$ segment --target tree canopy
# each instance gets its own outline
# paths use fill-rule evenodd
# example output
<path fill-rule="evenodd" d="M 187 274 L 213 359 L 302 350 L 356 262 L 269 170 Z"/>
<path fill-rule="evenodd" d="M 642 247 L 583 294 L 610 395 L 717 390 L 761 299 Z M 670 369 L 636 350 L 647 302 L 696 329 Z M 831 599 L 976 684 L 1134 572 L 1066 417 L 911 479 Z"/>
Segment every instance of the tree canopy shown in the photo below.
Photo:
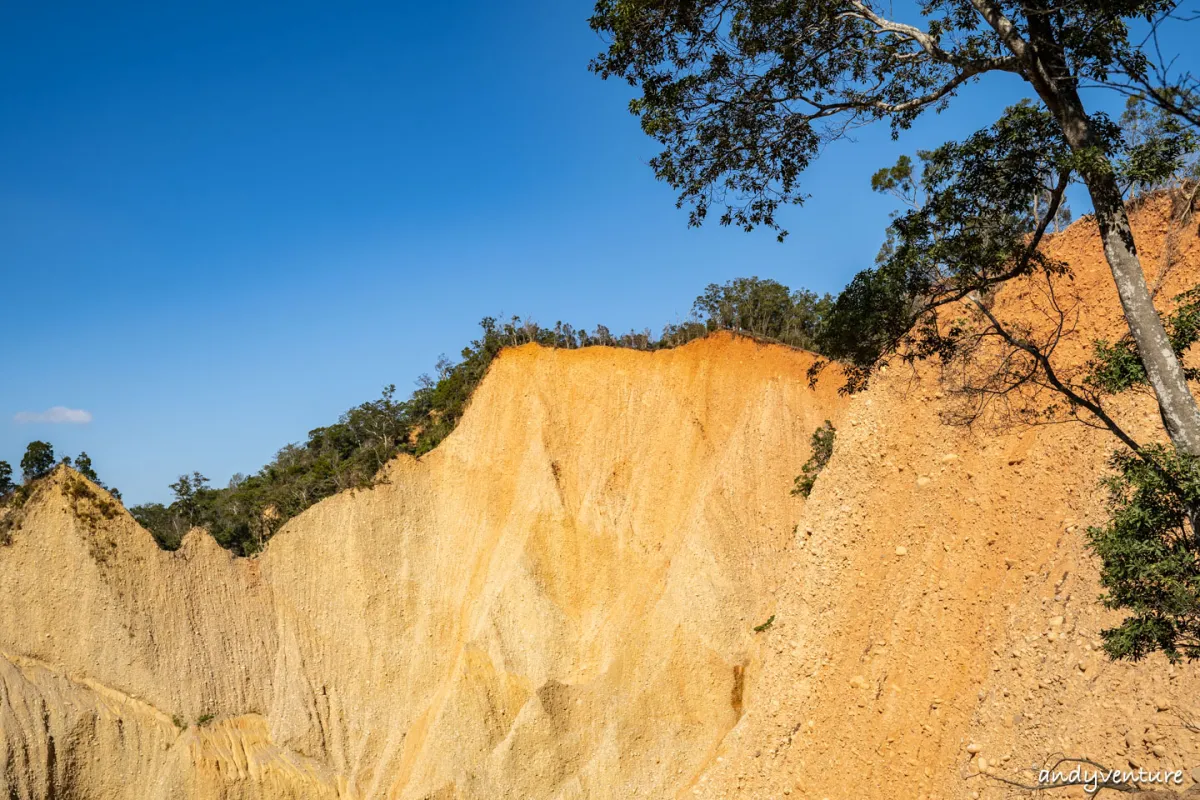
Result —
<path fill-rule="evenodd" d="M 924 0 L 901 7 L 858 0 L 597 0 L 590 25 L 609 40 L 607 48 L 593 60 L 592 69 L 604 78 L 621 78 L 641 91 L 629 106 L 646 132 L 664 146 L 651 164 L 657 176 L 677 190 L 680 204 L 690 206 L 692 223 L 700 224 L 716 206 L 722 223 L 751 228 L 764 224 L 783 233 L 775 214 L 782 204 L 803 202 L 799 177 L 826 144 L 874 120 L 886 120 L 896 132 L 908 128 L 923 111 L 944 109 L 961 87 L 994 72 L 1017 74 L 1029 81 L 1062 127 L 1066 125 L 1064 104 L 1077 103 L 1076 90 L 1085 85 L 1150 81 L 1155 65 L 1129 33 L 1131 21 L 1160 21 L 1176 8 L 1171 1 L 1001 2 L 997 0 Z M 894 20 L 907 9 L 917 24 Z"/>
<path fill-rule="evenodd" d="M 1110 523 L 1092 533 L 1112 607 L 1132 611 L 1125 624 L 1105 634 L 1110 655 L 1135 658 L 1157 649 L 1196 658 L 1200 593 L 1194 590 L 1200 510 L 1194 470 L 1200 469 L 1200 409 L 1188 386 L 1182 355 L 1195 339 L 1194 296 L 1186 295 L 1165 325 L 1153 298 L 1171 267 L 1177 231 L 1191 219 L 1200 188 L 1195 167 L 1200 83 L 1189 73 L 1172 75 L 1172 59 L 1130 32 L 1183 22 L 1171 0 L 923 0 L 904 6 L 861 0 L 597 0 L 591 24 L 608 42 L 591 66 L 603 78 L 622 78 L 639 91 L 629 108 L 663 148 L 650 164 L 658 178 L 673 187 L 695 226 L 717 209 L 721 224 L 786 232 L 776 216 L 783 205 L 803 203 L 800 176 L 826 146 L 864 124 L 886 120 L 896 136 L 925 111 L 944 109 L 964 85 L 996 72 L 1019 75 L 1033 95 L 969 138 L 909 157 L 877 172 L 871 187 L 903 201 L 875 265 L 860 272 L 824 316 L 815 338 L 820 351 L 846 362 L 854 391 L 888 358 L 933 359 L 957 369 L 961 393 L 972 401 L 963 420 L 1017 397 L 1016 414 L 1027 422 L 1069 417 L 1107 428 L 1126 448 L 1115 460 Z M 1047 233 L 1068 218 L 1063 193 L 1075 180 L 1085 185 L 1129 331 L 1117 344 L 1097 343 L 1095 362 L 1081 375 L 1065 374 L 1053 359 L 1067 316 L 1054 287 L 1070 274 L 1039 249 Z M 1148 287 L 1125 202 L 1165 187 L 1173 188 L 1171 229 L 1155 288 Z M 1172 449 L 1140 443 L 1105 410 L 1105 396 L 1138 383 L 1153 391 Z M 1037 281 L 1059 323 L 1042 332 L 1000 319 L 992 310 L 996 288 L 1017 276 Z M 1081 88 L 1106 85 L 1131 99 L 1119 123 L 1085 108 Z M 1037 407 L 1019 400 L 1028 392 L 1051 391 L 1065 403 Z"/>
<path fill-rule="evenodd" d="M 699 317 L 705 320 L 707 329 L 723 329 L 739 331 L 810 350 L 815 349 L 820 328 L 834 301 L 830 295 L 821 296 L 806 290 L 791 292 L 779 282 L 752 277 L 732 280 L 722 285 L 710 284 L 695 303 L 694 310 Z"/>
<path fill-rule="evenodd" d="M 715 206 L 722 222 L 750 230 L 762 225 L 786 235 L 776 216 L 781 205 L 804 202 L 799 177 L 826 145 L 864 124 L 885 119 L 897 135 L 925 111 L 943 109 L 963 86 L 991 73 L 1012 73 L 1026 80 L 1045 113 L 1014 129 L 1065 155 L 1052 165 L 1057 187 L 1077 176 L 1087 187 L 1108 260 L 1138 354 L 1144 363 L 1171 441 L 1186 452 L 1200 456 L 1200 407 L 1191 395 L 1179 361 L 1171 351 L 1142 270 L 1117 175 L 1115 123 L 1086 110 L 1079 90 L 1086 86 L 1145 87 L 1154 104 L 1186 125 L 1195 106 L 1195 81 L 1185 74 L 1169 85 L 1152 85 L 1170 74 L 1169 64 L 1156 63 L 1131 33 L 1131 24 L 1161 25 L 1173 19 L 1174 0 L 1021 0 L 922 0 L 901 8 L 868 0 L 597 0 L 591 24 L 609 43 L 591 64 L 600 77 L 624 79 L 640 91 L 629 108 L 663 148 L 651 163 L 657 177 L 676 189 L 678 205 L 690 207 L 690 223 L 700 225 Z M 1133 150 L 1127 169 L 1144 183 L 1169 153 Z M 1138 153 L 1153 164 L 1147 174 Z"/>
<path fill-rule="evenodd" d="M 15 489 L 15 485 L 12 480 L 13 471 L 11 465 L 5 461 L 0 461 L 0 501 L 5 498 Z"/>
<path fill-rule="evenodd" d="M 56 463 L 53 447 L 48 443 L 40 440 L 29 443 L 20 463 L 23 475 L 23 480 L 28 483 L 43 477 L 53 469 Z"/>

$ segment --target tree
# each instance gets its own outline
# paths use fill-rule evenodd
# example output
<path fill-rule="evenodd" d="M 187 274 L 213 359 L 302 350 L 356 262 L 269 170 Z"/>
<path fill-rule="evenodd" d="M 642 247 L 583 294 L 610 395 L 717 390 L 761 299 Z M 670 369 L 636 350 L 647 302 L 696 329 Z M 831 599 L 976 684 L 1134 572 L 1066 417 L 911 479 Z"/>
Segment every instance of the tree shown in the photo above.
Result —
<path fill-rule="evenodd" d="M 1117 453 L 1112 461 L 1116 472 L 1108 478 L 1110 516 L 1105 525 L 1088 529 L 1089 544 L 1102 561 L 1101 582 L 1106 591 L 1103 600 L 1107 607 L 1128 612 L 1120 625 L 1102 632 L 1106 653 L 1115 658 L 1137 660 L 1159 650 L 1173 663 L 1200 658 L 1200 567 L 1190 510 L 1200 504 L 1200 473 L 1193 458 L 1152 444 L 1141 457 L 1130 452 Z"/>
<path fill-rule="evenodd" d="M 1056 186 L 1058 196 L 1073 173 L 1086 185 L 1125 316 L 1172 442 L 1182 452 L 1200 456 L 1200 413 L 1145 283 L 1114 162 L 1114 126 L 1102 116 L 1088 114 L 1078 91 L 1087 83 L 1152 81 L 1154 63 L 1130 38 L 1129 23 L 1136 20 L 1161 21 L 1176 5 L 1169 0 L 1090 0 L 1068 3 L 1057 0 L 920 0 L 921 26 L 887 17 L 889 5 L 859 0 L 598 0 L 590 25 L 610 41 L 591 66 L 602 78 L 621 77 L 641 90 L 630 106 L 645 131 L 664 146 L 651 163 L 656 175 L 678 191 L 678 204 L 690 206 L 690 223 L 701 224 L 713 206 L 722 208 L 720 221 L 750 230 L 763 224 L 786 236 L 775 218 L 780 205 L 803 201 L 798 177 L 825 145 L 868 121 L 888 120 L 895 134 L 908 127 L 924 110 L 944 108 L 962 86 L 991 73 L 1013 73 L 1027 81 L 1054 124 L 1054 136 L 1068 148 L 1070 172 Z"/>
<path fill-rule="evenodd" d="M 107 486 L 99 477 L 93 466 L 90 456 L 85 452 L 81 452 L 75 460 L 74 467 L 81 475 L 107 491 L 116 499 L 121 501 L 121 494 L 119 490 L 114 487 Z"/>
<path fill-rule="evenodd" d="M 53 448 L 49 443 L 41 441 L 33 441 L 28 446 L 20 464 L 23 474 L 23 480 L 27 484 L 48 474 L 54 467 L 56 463 Z"/>
<path fill-rule="evenodd" d="M 816 348 L 816 333 L 833 302 L 829 295 L 821 296 L 806 290 L 791 291 L 777 281 L 753 277 L 737 278 L 722 285 L 710 284 L 694 303 L 693 312 L 711 330 L 734 330 L 780 341 L 790 345 L 812 350 Z"/>
<path fill-rule="evenodd" d="M 787 288 L 775 281 L 753 277 L 732 280 L 724 285 L 710 284 L 695 303 L 695 310 L 705 316 L 714 327 L 720 329 L 740 330 L 762 336 L 778 337 L 783 331 L 791 311 L 791 298 Z"/>
<path fill-rule="evenodd" d="M 1142 96 L 1130 96 L 1120 120 L 1121 132 L 1126 147 L 1120 168 L 1122 188 L 1134 198 L 1165 189 L 1176 188 L 1200 176 L 1195 156 L 1200 139 L 1187 122 L 1150 103 Z"/>
<path fill-rule="evenodd" d="M 81 452 L 75 460 L 75 469 L 84 477 L 99 485 L 100 485 L 99 477 L 95 471 L 90 458 L 86 452 Z"/>
<path fill-rule="evenodd" d="M 0 498 L 4 498 L 16 488 L 12 480 L 13 471 L 11 465 L 5 461 L 0 461 Z"/>
<path fill-rule="evenodd" d="M 176 482 L 169 485 L 174 495 L 174 506 L 178 512 L 189 524 L 193 524 L 199 520 L 199 510 L 198 497 L 210 481 L 197 471 L 189 475 L 180 475 Z"/>
<path fill-rule="evenodd" d="M 179 548 L 181 541 L 181 537 L 174 523 L 174 516 L 168 508 L 160 503 L 151 503 L 136 506 L 130 509 L 130 513 L 138 523 L 148 530 L 161 548 L 167 550 L 175 550 Z"/>

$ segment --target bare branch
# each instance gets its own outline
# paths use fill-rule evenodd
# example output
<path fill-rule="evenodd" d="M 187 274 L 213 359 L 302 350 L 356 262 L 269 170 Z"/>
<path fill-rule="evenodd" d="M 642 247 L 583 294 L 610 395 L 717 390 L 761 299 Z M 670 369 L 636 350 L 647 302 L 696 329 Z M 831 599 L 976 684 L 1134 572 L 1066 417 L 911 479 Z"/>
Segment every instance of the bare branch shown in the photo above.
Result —
<path fill-rule="evenodd" d="M 995 332 L 1009 345 L 1026 353 L 1039 365 L 1051 386 L 1074 405 L 1084 408 L 1098 420 L 1123 443 L 1136 453 L 1142 454 L 1142 446 L 1112 419 L 1098 403 L 1082 395 L 1060 378 L 1046 353 L 1034 343 L 1015 335 L 1005 327 L 975 294 L 969 298 L 974 305 L 987 319 Z"/>

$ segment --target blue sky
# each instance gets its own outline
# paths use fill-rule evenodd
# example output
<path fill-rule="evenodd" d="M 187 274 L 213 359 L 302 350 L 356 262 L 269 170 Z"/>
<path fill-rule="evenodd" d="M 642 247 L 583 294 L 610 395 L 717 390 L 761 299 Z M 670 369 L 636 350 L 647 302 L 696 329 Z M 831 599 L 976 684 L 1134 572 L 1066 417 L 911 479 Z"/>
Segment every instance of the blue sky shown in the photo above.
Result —
<path fill-rule="evenodd" d="M 897 143 L 883 126 L 859 132 L 856 142 L 834 145 L 804 179 L 811 201 L 785 214 L 789 240 L 713 227 L 693 231 L 644 162 L 656 151 L 626 111 L 629 88 L 595 79 L 585 67 L 601 44 L 586 24 L 591 4 L 574 0 L 516 0 L 510 3 L 254 3 L 4 3 L 0 10 L 0 315 L 8 338 L 0 381 L 0 458 L 16 464 L 28 440 L 47 439 L 62 455 L 88 451 L 103 479 L 123 490 L 128 503 L 169 499 L 167 484 L 183 471 L 200 470 L 220 485 L 234 472 L 253 472 L 283 446 L 394 382 L 403 392 L 444 353 L 455 357 L 483 316 L 503 313 L 617 329 L 653 327 L 684 317 L 704 284 L 750 274 L 833 293 L 875 256 L 892 204 L 868 191 L 870 173 L 904 153 L 972 132 L 1025 93 L 1019 81 L 998 77 L 966 92 L 949 113 L 923 120 Z M 87 412 L 91 422 L 38 421 L 57 406 Z"/>

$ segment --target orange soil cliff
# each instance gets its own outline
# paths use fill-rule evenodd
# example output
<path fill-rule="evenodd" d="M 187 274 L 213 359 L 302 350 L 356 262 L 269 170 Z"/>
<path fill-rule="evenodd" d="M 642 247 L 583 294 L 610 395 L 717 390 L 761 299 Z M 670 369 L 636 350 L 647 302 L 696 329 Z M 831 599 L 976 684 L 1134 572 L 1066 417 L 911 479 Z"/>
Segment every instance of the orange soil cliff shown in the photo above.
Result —
<path fill-rule="evenodd" d="M 838 394 L 835 374 L 808 387 L 809 354 L 722 335 L 664 353 L 518 348 L 499 357 L 455 433 L 429 456 L 390 463 L 382 486 L 328 499 L 288 523 L 259 559 L 235 560 L 197 531 L 178 553 L 162 553 L 128 515 L 105 516 L 102 500 L 70 491 L 75 478 L 61 471 L 28 503 L 10 544 L 0 549 L 0 770 L 10 796 L 21 798 L 597 798 L 660 797 L 950 798 L 1011 796 L 978 769 L 1014 776 L 1055 749 L 1150 768 L 1200 766 L 1200 738 L 1182 726 L 1200 687 L 1193 668 L 1108 663 L 1097 651 L 1097 631 L 1112 620 L 1098 607 L 1094 565 L 1083 549 L 1083 528 L 1104 510 L 1097 484 L 1113 442 L 1082 425 L 973 431 L 941 423 L 947 400 L 930 372 L 893 368 L 852 400 Z M 1082 311 L 1076 350 L 1120 320 L 1095 236 L 1083 222 L 1054 238 L 1049 249 L 1072 264 Z M 808 501 L 789 496 L 815 428 L 827 418 L 839 428 L 835 454 Z M 1151 267 L 1163 236 L 1160 208 L 1137 215 L 1139 241 Z M 1162 297 L 1198 279 L 1200 249 L 1192 236 Z M 1151 404 L 1122 401 L 1121 419 L 1148 436 L 1157 422 Z M 1013 287 L 1002 303 L 1021 309 L 1023 288 Z"/>

